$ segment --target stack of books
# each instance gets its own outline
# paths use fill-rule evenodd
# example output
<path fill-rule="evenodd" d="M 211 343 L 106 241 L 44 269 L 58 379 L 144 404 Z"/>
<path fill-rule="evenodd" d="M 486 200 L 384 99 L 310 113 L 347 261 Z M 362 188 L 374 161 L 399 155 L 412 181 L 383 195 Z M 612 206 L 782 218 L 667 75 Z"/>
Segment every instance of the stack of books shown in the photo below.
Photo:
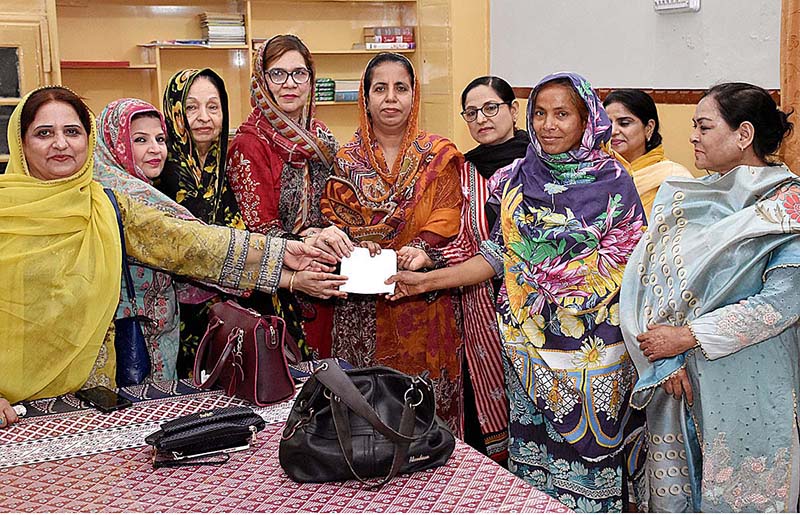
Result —
<path fill-rule="evenodd" d="M 368 50 L 411 50 L 415 48 L 414 26 L 382 26 L 380 27 L 364 27 L 363 32 L 364 48 Z"/>
<path fill-rule="evenodd" d="M 315 102 L 332 102 L 335 98 L 335 83 L 333 79 L 329 78 L 317 78 L 315 82 Z"/>
<path fill-rule="evenodd" d="M 241 45 L 246 44 L 246 39 L 244 21 L 244 15 L 240 14 L 205 12 L 200 15 L 200 23 L 204 38 L 209 46 L 218 46 Z"/>
<path fill-rule="evenodd" d="M 358 100 L 360 80 L 337 80 L 335 83 L 335 88 L 334 101 L 339 102 L 354 102 Z"/>

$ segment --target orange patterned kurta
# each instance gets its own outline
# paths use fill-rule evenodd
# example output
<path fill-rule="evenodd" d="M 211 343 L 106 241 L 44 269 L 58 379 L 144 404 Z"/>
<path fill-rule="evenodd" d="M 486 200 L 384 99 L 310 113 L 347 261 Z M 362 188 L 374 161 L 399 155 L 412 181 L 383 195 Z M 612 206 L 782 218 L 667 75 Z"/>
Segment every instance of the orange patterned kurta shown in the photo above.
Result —
<path fill-rule="evenodd" d="M 418 130 L 419 88 L 415 87 L 414 101 L 401 151 L 391 169 L 387 165 L 380 145 L 375 139 L 367 117 L 362 80 L 360 126 L 352 140 L 337 152 L 335 175 L 329 179 L 322 200 L 322 212 L 332 222 L 344 230 L 355 241 L 375 241 L 384 248 L 399 249 L 404 246 L 419 246 L 432 254 L 457 235 L 460 224 L 461 199 L 459 171 L 464 159 L 454 144 L 445 138 Z M 352 296 L 337 306 L 335 325 L 334 354 L 358 366 L 382 364 L 413 375 L 428 370 L 436 385 L 438 411 L 456 433 L 461 436 L 462 421 L 461 348 L 462 340 L 458 327 L 458 304 L 446 290 L 431 297 L 414 297 L 392 302 L 373 296 Z"/>

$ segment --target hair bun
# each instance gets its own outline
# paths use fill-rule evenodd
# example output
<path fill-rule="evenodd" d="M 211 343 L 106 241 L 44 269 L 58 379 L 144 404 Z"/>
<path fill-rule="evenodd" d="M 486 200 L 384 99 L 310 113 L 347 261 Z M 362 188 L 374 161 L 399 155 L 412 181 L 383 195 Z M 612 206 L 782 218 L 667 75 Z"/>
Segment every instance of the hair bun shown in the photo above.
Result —
<path fill-rule="evenodd" d="M 781 128 L 781 132 L 784 138 L 788 135 L 793 132 L 793 128 L 794 126 L 793 122 L 789 121 L 789 117 L 794 114 L 794 109 L 792 108 L 787 112 L 785 112 L 779 108 L 777 108 L 777 113 Z"/>

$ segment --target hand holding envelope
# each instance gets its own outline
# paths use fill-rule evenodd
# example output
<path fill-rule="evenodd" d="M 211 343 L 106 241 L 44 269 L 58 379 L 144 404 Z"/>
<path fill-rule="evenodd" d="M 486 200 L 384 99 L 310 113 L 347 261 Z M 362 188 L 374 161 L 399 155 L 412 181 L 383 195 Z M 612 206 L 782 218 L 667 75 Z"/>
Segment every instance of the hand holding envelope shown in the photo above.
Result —
<path fill-rule="evenodd" d="M 356 247 L 349 257 L 342 258 L 340 274 L 348 278 L 344 285 L 339 287 L 340 291 L 359 294 L 394 294 L 395 284 L 386 285 L 384 281 L 397 272 L 397 256 L 394 250 L 388 249 L 382 249 L 380 253 L 370 257 L 370 251 L 366 248 Z"/>

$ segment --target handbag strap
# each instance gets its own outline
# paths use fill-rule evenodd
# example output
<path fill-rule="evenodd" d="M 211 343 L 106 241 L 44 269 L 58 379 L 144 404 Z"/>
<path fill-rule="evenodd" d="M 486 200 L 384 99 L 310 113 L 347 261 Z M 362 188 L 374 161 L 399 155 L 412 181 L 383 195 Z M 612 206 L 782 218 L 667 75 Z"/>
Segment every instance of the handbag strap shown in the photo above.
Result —
<path fill-rule="evenodd" d="M 388 473 L 381 479 L 377 481 L 369 481 L 361 477 L 355 470 L 353 463 L 353 456 L 352 435 L 350 421 L 345 408 L 336 396 L 331 396 L 330 402 L 331 410 L 339 444 L 349 469 L 354 478 L 371 488 L 381 487 L 393 479 L 399 472 L 407 458 L 410 442 L 394 442 L 394 451 L 392 464 Z M 415 423 L 415 409 L 410 400 L 405 400 L 404 407 L 399 428 L 401 433 L 413 435 L 413 431 Z"/>
<path fill-rule="evenodd" d="M 198 347 L 193 370 L 193 381 L 195 385 L 201 388 L 210 388 L 218 379 L 230 355 L 235 344 L 234 330 L 229 333 L 225 346 L 206 381 L 200 381 L 201 367 L 205 360 L 205 356 L 208 350 L 213 334 L 219 327 L 223 325 L 223 321 L 219 317 L 214 317 L 210 323 Z"/>
<path fill-rule="evenodd" d="M 329 389 L 332 395 L 338 397 L 352 410 L 367 421 L 380 433 L 394 443 L 412 443 L 415 439 L 411 436 L 399 433 L 385 424 L 378 415 L 349 377 L 341 368 L 335 360 L 330 358 L 322 360 L 321 364 L 314 372 L 314 376 Z M 435 420 L 433 417 L 430 427 L 425 432 L 429 431 Z"/>
<path fill-rule="evenodd" d="M 131 304 L 135 306 L 136 295 L 132 277 L 129 269 L 124 232 L 124 227 L 118 202 L 112 190 L 108 188 L 104 188 L 104 190 L 114 208 L 120 235 L 122 254 L 122 270 L 127 290 L 128 298 Z"/>

